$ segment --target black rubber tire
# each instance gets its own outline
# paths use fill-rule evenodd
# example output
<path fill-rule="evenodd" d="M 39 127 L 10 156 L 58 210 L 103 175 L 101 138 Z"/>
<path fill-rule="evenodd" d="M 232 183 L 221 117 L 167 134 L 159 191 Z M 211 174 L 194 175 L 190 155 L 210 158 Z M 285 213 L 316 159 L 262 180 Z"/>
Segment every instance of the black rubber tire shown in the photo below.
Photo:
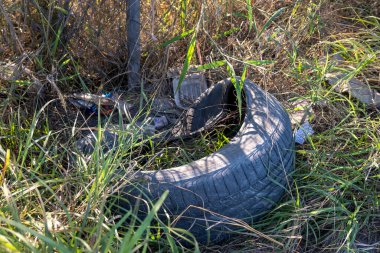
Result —
<path fill-rule="evenodd" d="M 172 222 L 177 217 L 175 226 L 191 231 L 200 243 L 216 242 L 228 236 L 228 231 L 237 230 L 236 226 L 224 224 L 230 220 L 226 217 L 252 222 L 258 219 L 275 205 L 280 199 L 288 186 L 289 181 L 288 174 L 294 169 L 294 144 L 290 121 L 288 115 L 277 100 L 250 81 L 245 80 L 244 87 L 246 105 L 244 121 L 237 135 L 226 145 L 218 151 L 206 157 L 183 166 L 157 171 L 141 171 L 137 176 L 144 181 L 139 183 L 144 192 L 153 200 L 159 198 L 165 190 L 169 190 L 169 194 L 164 204 L 160 214 L 169 214 Z M 215 85 L 225 85 L 232 87 L 231 80 L 225 80 Z"/>

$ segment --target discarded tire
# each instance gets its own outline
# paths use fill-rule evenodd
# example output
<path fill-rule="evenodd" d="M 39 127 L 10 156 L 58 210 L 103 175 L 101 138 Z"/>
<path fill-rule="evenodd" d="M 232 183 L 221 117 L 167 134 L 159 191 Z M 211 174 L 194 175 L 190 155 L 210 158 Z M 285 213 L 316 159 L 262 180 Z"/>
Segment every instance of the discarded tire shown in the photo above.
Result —
<path fill-rule="evenodd" d="M 229 143 L 213 154 L 183 166 L 157 171 L 143 171 L 138 174 L 138 187 L 152 200 L 159 198 L 165 190 L 169 190 L 169 194 L 164 204 L 160 214 L 168 213 L 172 222 L 175 218 L 175 226 L 191 231 L 200 243 L 216 242 L 227 237 L 230 231 L 238 228 L 231 224 L 230 218 L 243 220 L 249 223 L 258 219 L 272 208 L 280 199 L 288 186 L 288 174 L 293 170 L 294 160 L 293 137 L 289 117 L 277 100 L 247 79 L 244 83 L 244 88 L 246 105 L 244 121 L 238 133 Z M 225 80 L 215 85 L 221 87 L 224 94 L 232 91 L 233 87 L 230 80 Z M 206 110 L 210 107 L 204 107 L 204 100 L 208 96 L 202 96 L 195 107 Z M 209 114 L 213 116 L 218 115 L 218 109 Z M 130 203 L 124 202 L 120 204 L 126 208 Z M 207 92 L 211 96 L 215 88 Z M 188 128 L 192 129 L 192 124 L 188 121 Z M 210 116 L 205 111 L 202 115 Z M 202 128 L 198 125 L 195 130 Z M 204 118 L 203 122 L 208 123 Z"/>

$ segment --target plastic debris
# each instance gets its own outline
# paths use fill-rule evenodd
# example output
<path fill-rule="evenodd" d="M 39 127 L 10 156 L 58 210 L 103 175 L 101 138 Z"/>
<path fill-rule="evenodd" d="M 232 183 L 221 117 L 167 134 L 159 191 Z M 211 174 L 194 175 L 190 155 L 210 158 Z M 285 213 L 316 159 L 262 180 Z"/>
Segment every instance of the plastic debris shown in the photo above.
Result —
<path fill-rule="evenodd" d="M 106 115 L 111 114 L 114 109 L 118 109 L 124 114 L 129 114 L 129 110 L 133 106 L 118 98 L 117 94 L 109 93 L 101 95 L 96 95 L 88 93 L 82 94 L 77 94 L 75 93 L 67 98 L 69 102 L 78 108 L 86 111 L 89 113 L 96 113 L 99 109 L 101 114 Z"/>
<path fill-rule="evenodd" d="M 205 76 L 202 74 L 197 74 L 193 73 L 195 74 L 186 75 L 183 81 L 179 87 L 179 77 L 175 77 L 173 80 L 173 91 L 176 105 L 180 108 L 185 110 L 189 108 L 200 96 L 207 88 L 207 84 Z"/>
<path fill-rule="evenodd" d="M 171 124 L 175 124 L 177 121 L 181 116 L 183 112 L 183 110 L 177 107 L 173 99 L 172 99 L 165 97 L 162 97 L 158 98 L 154 98 L 151 105 L 151 112 L 156 115 L 165 115 L 166 119 L 169 122 L 164 124 L 166 125 Z"/>
<path fill-rule="evenodd" d="M 75 94 L 75 92 L 72 96 L 68 97 L 68 101 L 75 106 L 80 109 L 83 109 L 91 113 L 93 113 L 97 112 L 99 105 L 100 107 L 100 111 L 101 113 L 106 115 L 110 114 L 115 107 L 116 105 L 115 101 L 105 95 L 96 95 L 87 93 L 85 94 Z"/>
<path fill-rule="evenodd" d="M 140 132 L 145 136 L 152 136 L 156 133 L 156 129 L 155 126 L 150 123 L 150 120 L 146 120 L 148 121 L 140 122 L 135 122 L 135 124 L 139 129 Z M 129 126 L 131 126 L 130 124 Z"/>
<path fill-rule="evenodd" d="M 82 109 L 87 110 L 92 113 L 96 112 L 97 108 L 96 104 L 95 103 L 80 99 L 72 98 L 68 98 L 68 100 L 71 104 L 80 109 Z"/>
<path fill-rule="evenodd" d="M 168 120 L 166 116 L 157 116 L 155 117 L 149 117 L 147 118 L 143 121 L 137 121 L 135 124 L 145 131 L 143 132 L 145 133 L 146 131 L 146 135 L 150 135 L 150 136 L 154 135 L 156 130 L 159 130 L 165 127 L 169 124 Z"/>
<path fill-rule="evenodd" d="M 154 126 L 156 130 L 159 130 L 163 128 L 169 124 L 168 119 L 167 120 L 166 116 L 161 116 L 159 117 L 155 117 L 153 118 Z"/>
<path fill-rule="evenodd" d="M 152 104 L 152 110 L 159 112 L 166 112 L 171 111 L 175 109 L 176 109 L 176 105 L 175 105 L 174 101 L 171 100 L 167 98 L 154 98 Z"/>
<path fill-rule="evenodd" d="M 355 78 L 352 78 L 345 82 L 341 82 L 346 78 L 346 74 L 334 73 L 326 74 L 327 81 L 332 85 L 333 85 L 335 90 L 340 93 L 347 92 L 357 99 L 361 102 L 374 107 L 380 107 L 380 93 L 373 89 L 372 89 L 367 85 Z"/>
<path fill-rule="evenodd" d="M 292 126 L 294 127 L 300 125 L 301 125 L 313 116 L 313 110 L 311 101 L 307 100 L 300 100 L 292 102 L 289 105 L 290 109 L 289 114 L 291 121 Z"/>
<path fill-rule="evenodd" d="M 352 96 L 356 98 L 361 102 L 366 104 L 370 106 L 380 108 L 380 92 L 377 91 L 354 77 L 351 77 L 346 74 L 337 71 L 330 73 L 326 73 L 325 77 L 329 84 L 333 86 L 336 91 L 342 93 L 347 92 Z M 332 58 L 335 62 L 334 66 L 335 65 L 340 68 L 344 68 L 343 64 L 345 59 L 338 54 L 332 56 Z"/>
<path fill-rule="evenodd" d="M 87 155 L 92 154 L 95 149 L 98 133 L 97 131 L 93 131 L 84 137 L 80 139 L 76 142 L 76 146 L 77 148 L 82 154 Z M 102 148 L 103 152 L 106 152 L 117 146 L 118 146 L 118 135 L 109 131 L 105 130 L 102 136 L 103 137 L 100 143 L 100 144 Z"/>
<path fill-rule="evenodd" d="M 117 125 L 108 125 L 106 130 L 102 133 L 100 143 L 101 148 L 104 153 L 110 151 L 115 148 L 119 147 L 119 138 L 122 137 L 123 138 L 121 143 L 128 143 L 131 139 L 131 135 L 135 136 L 134 140 L 140 140 L 146 137 L 153 137 L 156 133 L 156 129 L 154 125 L 149 124 L 148 120 L 143 121 L 139 121 L 123 126 L 121 131 L 125 133 L 119 135 L 120 131 L 120 127 Z M 94 152 L 97 139 L 98 135 L 98 131 L 94 130 L 96 131 L 92 131 L 76 142 L 76 146 L 80 153 L 84 155 L 89 155 Z"/>
<path fill-rule="evenodd" d="M 295 136 L 295 142 L 299 144 L 304 144 L 307 139 L 307 137 L 312 135 L 313 133 L 314 135 L 314 129 L 313 131 L 312 127 L 308 121 L 307 121 L 301 125 L 297 131 L 296 129 Z"/>

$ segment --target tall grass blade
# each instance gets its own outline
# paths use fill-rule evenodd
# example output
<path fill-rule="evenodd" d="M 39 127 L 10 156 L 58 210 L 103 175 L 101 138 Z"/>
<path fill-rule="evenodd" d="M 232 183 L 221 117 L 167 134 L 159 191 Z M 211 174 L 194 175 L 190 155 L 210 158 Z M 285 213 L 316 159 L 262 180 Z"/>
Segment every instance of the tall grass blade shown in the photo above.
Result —
<path fill-rule="evenodd" d="M 64 14 L 64 15 L 68 15 L 69 13 L 67 10 L 59 6 L 54 6 L 54 10 L 55 9 Z"/>
<path fill-rule="evenodd" d="M 193 33 L 194 31 L 194 29 L 192 29 L 181 33 L 180 35 L 176 36 L 171 39 L 167 41 L 166 41 L 159 46 L 161 47 L 165 47 L 179 40 L 180 40 L 185 37 Z"/>
<path fill-rule="evenodd" d="M 134 246 L 138 245 L 138 241 L 141 240 L 144 233 L 145 232 L 149 231 L 149 228 L 152 221 L 154 217 L 157 213 L 158 211 L 161 207 L 164 201 L 168 195 L 170 191 L 165 191 L 149 212 L 147 216 L 136 231 L 130 240 L 125 244 L 123 244 L 127 246 L 119 251 L 121 252 L 132 252 Z"/>
<path fill-rule="evenodd" d="M 244 65 L 244 66 L 241 78 L 239 82 L 238 89 L 237 88 L 238 105 L 240 119 L 241 119 L 242 113 L 242 92 L 247 73 L 247 65 Z"/>
<path fill-rule="evenodd" d="M 254 30 L 257 34 L 257 30 L 256 23 L 253 17 L 253 12 L 251 0 L 246 0 L 247 10 L 249 26 L 249 31 L 251 31 L 253 27 L 254 29 Z"/>
<path fill-rule="evenodd" d="M 0 234 L 0 252 L 6 252 L 4 253 L 13 252 L 20 252 L 12 243 L 8 238 Z"/>
<path fill-rule="evenodd" d="M 2 184 L 5 178 L 5 174 L 10 164 L 10 151 L 11 150 L 7 149 L 5 157 L 4 165 L 2 171 L 0 181 L 0 185 Z"/>
<path fill-rule="evenodd" d="M 33 236 L 42 241 L 47 245 L 58 250 L 60 252 L 66 253 L 70 253 L 73 251 L 68 248 L 62 243 L 55 242 L 55 241 L 50 238 L 45 236 L 34 230 L 18 222 L 4 218 L 0 216 L 0 221 L 3 223 L 7 224 L 16 228 L 20 231 L 24 233 L 27 233 Z"/>
<path fill-rule="evenodd" d="M 54 57 L 55 57 L 58 47 L 58 46 L 60 42 L 61 36 L 63 29 L 63 24 L 61 24 L 56 34 L 55 39 L 53 43 L 52 49 L 51 52 L 51 56 Z"/>
<path fill-rule="evenodd" d="M 121 227 L 132 214 L 132 211 L 130 211 L 123 215 L 123 216 L 114 226 L 110 228 L 110 229 L 104 237 L 105 238 L 105 242 L 104 240 L 101 248 L 102 248 L 101 252 L 112 252 L 112 250 L 110 249 L 116 235 L 116 233 L 117 229 Z"/>
<path fill-rule="evenodd" d="M 231 63 L 227 62 L 227 70 L 229 74 L 230 78 L 230 79 L 236 91 L 237 98 L 238 104 L 238 108 L 239 114 L 240 120 L 242 116 L 242 87 L 243 83 L 242 80 L 237 81 L 236 74 L 234 69 Z M 243 70 L 244 77 L 245 79 L 245 74 Z M 246 71 L 246 65 L 245 67 L 245 73 Z"/>
<path fill-rule="evenodd" d="M 257 36 L 257 38 L 261 37 L 261 36 L 265 30 L 269 27 L 276 18 L 283 13 L 286 8 L 287 7 L 283 7 L 281 8 L 274 13 L 264 25 L 260 31 Z"/>
<path fill-rule="evenodd" d="M 275 61 L 271 60 L 247 60 L 243 62 L 246 64 L 258 66 L 267 65 L 275 63 Z"/>
<path fill-rule="evenodd" d="M 0 227 L 0 231 L 4 231 L 7 236 L 4 236 L 0 234 L 0 252 L 4 253 L 13 252 L 11 253 L 19 252 L 25 252 L 25 249 L 30 249 L 30 252 L 38 252 L 37 249 L 30 242 L 25 236 L 20 233 L 16 232 L 12 226 L 7 226 L 11 228 L 11 229 L 3 227 Z M 12 242 L 12 245 L 7 244 Z M 26 247 L 22 248 L 21 245 Z M 21 251 L 19 249 L 24 249 Z M 8 235 L 12 235 L 13 236 L 8 236 Z M 17 243 L 14 241 L 17 240 Z M 15 249 L 12 248 L 15 247 Z M 9 249 L 9 251 L 6 250 Z"/>
<path fill-rule="evenodd" d="M 185 77 L 190 65 L 194 52 L 196 44 L 196 37 L 197 33 L 193 33 L 189 46 L 184 64 L 180 75 L 178 84 L 176 92 L 177 91 L 178 91 Z"/>
<path fill-rule="evenodd" d="M 198 66 L 197 69 L 199 71 L 207 70 L 212 69 L 214 69 L 225 65 L 228 62 L 225 60 L 222 60 L 218 61 L 214 61 L 210 63 L 201 65 L 202 66 Z"/>
<path fill-rule="evenodd" d="M 187 8 L 189 0 L 181 0 L 181 5 L 180 20 L 181 26 L 183 33 L 186 29 L 186 24 Z"/>

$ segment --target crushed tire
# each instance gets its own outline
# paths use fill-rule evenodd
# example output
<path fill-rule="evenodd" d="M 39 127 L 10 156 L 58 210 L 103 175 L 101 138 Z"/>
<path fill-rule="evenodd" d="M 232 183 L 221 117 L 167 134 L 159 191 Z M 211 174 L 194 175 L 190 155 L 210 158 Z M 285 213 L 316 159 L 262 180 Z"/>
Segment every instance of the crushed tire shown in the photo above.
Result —
<path fill-rule="evenodd" d="M 210 242 L 214 243 L 229 236 L 230 232 L 242 228 L 233 225 L 235 219 L 240 219 L 248 223 L 256 221 L 275 206 L 289 186 L 289 173 L 294 169 L 294 144 L 290 121 L 288 115 L 277 100 L 247 79 L 244 83 L 245 103 L 246 103 L 244 120 L 238 133 L 229 143 L 216 152 L 201 159 L 182 166 L 158 171 L 142 171 L 137 174 L 136 185 L 143 192 L 145 197 L 153 201 L 159 198 L 165 190 L 169 190 L 169 195 L 159 213 L 164 217 L 170 215 L 170 220 L 174 222 L 173 226 L 182 228 L 193 233 L 198 242 L 205 244 Z M 188 121 L 186 127 L 190 131 L 195 131 L 203 128 L 211 118 L 220 114 L 223 106 L 212 107 L 207 100 L 211 96 L 219 102 L 224 103 L 234 89 L 230 80 L 225 80 L 211 87 L 188 112 L 193 116 L 192 121 Z M 134 202 L 131 200 L 120 203 L 123 208 L 130 210 Z M 127 194 L 129 199 L 132 194 Z"/>

